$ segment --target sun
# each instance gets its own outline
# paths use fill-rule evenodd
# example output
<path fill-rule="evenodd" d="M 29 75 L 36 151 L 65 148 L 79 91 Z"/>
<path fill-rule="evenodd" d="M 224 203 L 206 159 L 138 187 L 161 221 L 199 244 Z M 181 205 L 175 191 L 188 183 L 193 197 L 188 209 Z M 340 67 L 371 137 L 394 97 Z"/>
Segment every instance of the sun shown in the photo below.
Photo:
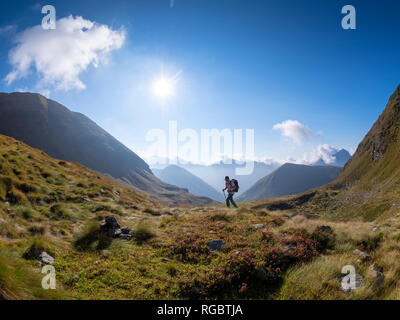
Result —
<path fill-rule="evenodd" d="M 174 80 L 163 77 L 159 77 L 161 78 L 156 79 L 153 84 L 153 93 L 156 97 L 160 99 L 165 100 L 171 97 L 174 93 Z"/>

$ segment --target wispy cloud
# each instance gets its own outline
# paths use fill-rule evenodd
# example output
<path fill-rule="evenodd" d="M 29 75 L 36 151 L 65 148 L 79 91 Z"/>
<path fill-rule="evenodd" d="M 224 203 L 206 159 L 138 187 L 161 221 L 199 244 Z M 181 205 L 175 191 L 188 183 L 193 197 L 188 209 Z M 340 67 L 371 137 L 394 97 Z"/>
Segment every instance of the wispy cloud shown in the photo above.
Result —
<path fill-rule="evenodd" d="M 287 120 L 280 123 L 275 124 L 273 127 L 274 130 L 279 130 L 281 133 L 281 135 L 289 139 L 296 144 L 302 144 L 313 136 L 313 133 L 308 127 L 296 120 Z"/>
<path fill-rule="evenodd" d="M 17 26 L 15 25 L 5 25 L 7 26 L 0 27 L 0 36 L 7 36 L 15 34 L 15 33 L 17 30 Z"/>
<path fill-rule="evenodd" d="M 99 24 L 83 18 L 71 16 L 57 20 L 57 30 L 44 30 L 40 25 L 29 28 L 17 35 L 15 41 L 15 46 L 9 53 L 9 59 L 13 69 L 7 76 L 5 80 L 9 84 L 36 71 L 39 78 L 38 87 L 44 89 L 54 88 L 58 90 L 85 89 L 86 87 L 79 77 L 81 73 L 87 70 L 89 66 L 97 67 L 102 63 L 106 63 L 109 54 L 113 51 L 121 48 L 125 40 L 125 30 L 112 30 L 108 26 Z"/>

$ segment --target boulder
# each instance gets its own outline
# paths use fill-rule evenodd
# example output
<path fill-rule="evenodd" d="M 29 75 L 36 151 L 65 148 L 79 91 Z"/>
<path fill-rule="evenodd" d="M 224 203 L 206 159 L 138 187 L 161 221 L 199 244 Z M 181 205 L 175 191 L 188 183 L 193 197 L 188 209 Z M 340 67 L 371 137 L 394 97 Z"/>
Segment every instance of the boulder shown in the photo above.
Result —
<path fill-rule="evenodd" d="M 133 232 L 130 228 L 126 227 L 121 227 L 115 218 L 110 216 L 105 217 L 105 222 L 100 225 L 100 231 L 107 234 L 109 237 L 122 239 L 123 240 L 129 241 L 131 240 L 133 236 Z"/>
<path fill-rule="evenodd" d="M 207 247 L 212 251 L 221 251 L 222 246 L 226 245 L 225 244 L 225 242 L 221 240 L 212 240 L 207 243 Z"/>
<path fill-rule="evenodd" d="M 120 226 L 116 219 L 116 218 L 109 216 L 108 215 L 105 219 L 105 223 L 108 228 L 111 229 L 120 229 Z"/>
<path fill-rule="evenodd" d="M 38 256 L 38 260 L 42 263 L 49 265 L 49 264 L 53 264 L 55 259 L 46 252 L 44 251 L 42 251 Z"/>
<path fill-rule="evenodd" d="M 117 229 L 109 229 L 108 232 L 108 236 L 114 238 L 119 238 L 122 234 L 122 233 L 120 228 L 115 228 Z"/>

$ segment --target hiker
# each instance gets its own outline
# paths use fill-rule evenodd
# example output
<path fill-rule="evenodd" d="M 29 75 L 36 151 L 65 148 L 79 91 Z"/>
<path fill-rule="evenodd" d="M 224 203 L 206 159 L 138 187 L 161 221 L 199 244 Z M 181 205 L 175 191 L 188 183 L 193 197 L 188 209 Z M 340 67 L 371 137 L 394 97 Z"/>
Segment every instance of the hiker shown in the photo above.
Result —
<path fill-rule="evenodd" d="M 232 203 L 235 208 L 239 208 L 238 207 L 234 201 L 233 199 L 233 195 L 237 192 L 238 192 L 239 188 L 237 180 L 234 179 L 230 180 L 230 179 L 227 175 L 225 178 L 226 187 L 222 190 L 224 193 L 225 195 L 225 190 L 229 191 L 228 192 L 228 196 L 226 199 L 226 204 L 229 209 L 230 207 L 230 203 Z"/>

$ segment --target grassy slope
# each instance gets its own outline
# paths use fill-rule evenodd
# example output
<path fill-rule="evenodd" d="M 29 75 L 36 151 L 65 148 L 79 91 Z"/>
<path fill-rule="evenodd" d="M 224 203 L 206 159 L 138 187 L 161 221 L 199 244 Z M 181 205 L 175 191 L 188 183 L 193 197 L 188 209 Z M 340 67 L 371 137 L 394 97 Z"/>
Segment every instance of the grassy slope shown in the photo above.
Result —
<path fill-rule="evenodd" d="M 394 217 L 380 224 L 381 232 L 372 233 L 370 223 L 360 221 L 349 224 L 345 222 L 328 222 L 303 213 L 290 220 L 286 215 L 292 210 L 270 210 L 259 207 L 253 203 L 245 204 L 238 210 L 229 210 L 221 206 L 192 208 L 173 208 L 165 207 L 140 193 L 120 186 L 113 181 L 76 164 L 56 160 L 11 138 L 0 136 L 0 220 L 0 297 L 11 299 L 174 299 L 207 298 L 312 299 L 398 298 L 400 294 L 398 280 L 400 269 L 395 263 L 400 251 L 400 218 Z M 40 290 L 41 276 L 37 261 L 22 259 L 28 248 L 43 247 L 55 257 L 58 291 Z M 107 215 L 114 215 L 121 224 L 135 229 L 135 238 L 129 242 L 105 238 L 97 232 L 98 223 Z M 342 294 L 333 278 L 340 276 L 343 265 L 353 263 L 366 280 L 366 286 L 356 293 Z M 378 291 L 371 288 L 372 280 L 368 272 L 369 263 L 360 263 L 352 252 L 356 248 L 367 250 L 384 269 L 386 280 L 384 288 Z M 219 253 L 209 251 L 206 245 L 207 241 L 221 239 L 227 243 Z M 328 224 L 334 229 L 334 235 L 316 231 L 317 225 Z M 287 244 L 297 244 L 296 249 L 288 249 Z M 265 270 L 260 280 L 259 267 Z M 264 224 L 258 230 L 253 224 Z"/>

